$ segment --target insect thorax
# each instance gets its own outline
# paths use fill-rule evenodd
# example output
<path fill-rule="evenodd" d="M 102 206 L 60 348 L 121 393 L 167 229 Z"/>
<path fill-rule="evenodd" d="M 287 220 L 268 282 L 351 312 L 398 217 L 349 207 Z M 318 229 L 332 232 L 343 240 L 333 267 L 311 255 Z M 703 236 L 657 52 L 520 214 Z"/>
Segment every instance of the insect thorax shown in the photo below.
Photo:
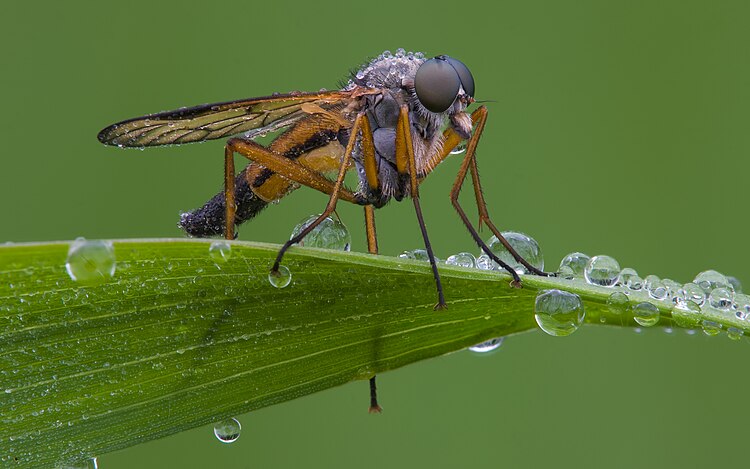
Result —
<path fill-rule="evenodd" d="M 418 171 L 425 166 L 428 157 L 439 148 L 442 142 L 441 129 L 446 121 L 446 114 L 438 114 L 432 113 L 423 108 L 416 97 L 413 86 L 415 76 L 418 68 L 426 59 L 422 53 L 406 53 L 402 48 L 394 54 L 386 51 L 359 69 L 351 78 L 346 89 L 358 87 L 377 88 L 382 89 L 383 93 L 367 97 L 367 115 L 373 134 L 380 185 L 380 191 L 372 191 L 368 188 L 359 141 L 353 156 L 360 183 L 359 193 L 376 206 L 383 206 L 391 197 L 400 200 L 408 194 L 409 188 L 408 178 L 399 175 L 396 170 L 395 151 L 396 128 L 401 104 L 409 105 L 412 138 Z"/>

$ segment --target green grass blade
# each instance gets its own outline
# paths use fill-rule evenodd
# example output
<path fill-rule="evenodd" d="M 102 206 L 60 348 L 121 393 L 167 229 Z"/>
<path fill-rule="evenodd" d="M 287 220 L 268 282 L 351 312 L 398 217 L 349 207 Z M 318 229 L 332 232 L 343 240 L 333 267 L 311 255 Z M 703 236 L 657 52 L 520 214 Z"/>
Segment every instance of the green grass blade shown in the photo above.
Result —
<path fill-rule="evenodd" d="M 534 300 L 538 291 L 556 287 L 579 294 L 585 303 L 586 323 L 636 327 L 629 313 L 614 314 L 605 304 L 611 290 L 555 278 L 525 277 L 523 290 L 509 287 L 509 277 L 500 273 L 440 266 L 449 309 L 432 311 L 437 298 L 429 264 L 400 259 L 312 249 L 291 249 L 283 263 L 294 273 L 291 286 L 278 290 L 268 283 L 268 270 L 279 246 L 234 241 L 228 262 L 217 264 L 208 256 L 208 240 L 128 240 L 114 242 L 118 268 L 110 282 L 95 286 L 83 286 L 71 280 L 65 268 L 68 242 L 0 246 L 0 458 L 25 466 L 38 467 L 102 454 L 245 412 L 289 400 L 419 361 L 459 350 L 489 339 L 535 329 Z M 662 324 L 671 325 L 671 302 L 660 302 L 633 292 L 632 301 L 650 301 L 660 308 Z M 746 322 L 718 314 L 710 319 L 746 332 Z M 679 322 L 686 327 L 696 326 L 694 318 Z"/>

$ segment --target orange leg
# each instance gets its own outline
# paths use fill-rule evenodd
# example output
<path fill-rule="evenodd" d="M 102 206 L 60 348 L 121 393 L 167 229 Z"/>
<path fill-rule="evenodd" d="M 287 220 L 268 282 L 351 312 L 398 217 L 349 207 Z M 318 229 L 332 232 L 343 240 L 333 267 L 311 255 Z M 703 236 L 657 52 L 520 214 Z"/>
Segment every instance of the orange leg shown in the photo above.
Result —
<path fill-rule="evenodd" d="M 343 187 L 343 184 L 337 184 L 329 180 L 320 174 L 292 160 L 270 150 L 257 143 L 239 138 L 232 138 L 227 143 L 225 149 L 225 199 L 226 203 L 225 226 L 225 238 L 230 239 L 235 239 L 234 225 L 236 205 L 235 203 L 234 164 L 233 156 L 235 152 L 254 162 L 259 164 L 288 179 L 330 195 L 337 191 L 336 198 L 357 204 L 362 204 L 355 194 Z M 348 166 L 348 163 L 341 167 L 345 170 Z"/>
<path fill-rule="evenodd" d="M 358 133 L 363 123 L 367 119 L 364 113 L 359 113 L 356 118 L 351 131 L 351 135 L 344 154 L 339 170 L 337 178 L 331 189 L 329 186 L 331 182 L 318 174 L 310 172 L 315 175 L 315 179 L 302 177 L 298 178 L 288 176 L 288 174 L 278 170 L 264 162 L 258 162 L 284 176 L 306 185 L 316 183 L 319 178 L 325 181 L 323 192 L 330 194 L 329 201 L 323 213 L 315 220 L 306 227 L 297 235 L 286 242 L 279 251 L 275 261 L 271 269 L 271 273 L 278 273 L 278 269 L 285 253 L 292 245 L 300 242 L 308 234 L 334 211 L 337 203 L 340 198 L 350 202 L 356 203 L 356 198 L 354 194 L 344 188 L 343 184 L 345 176 L 350 164 Z M 300 165 L 295 165 L 301 168 L 304 168 Z"/>
<path fill-rule="evenodd" d="M 465 156 L 458 173 L 450 194 L 451 202 L 465 225 L 474 239 L 480 247 L 492 260 L 500 265 L 512 275 L 515 286 L 520 286 L 520 278 L 515 270 L 497 257 L 484 242 L 474 228 L 460 205 L 458 198 L 467 173 L 471 169 L 474 190 L 480 217 L 480 224 L 485 223 L 516 260 L 520 262 L 531 271 L 539 275 L 549 275 L 532 266 L 516 252 L 490 220 L 484 198 L 481 189 L 475 156 L 476 149 L 487 119 L 487 109 L 483 106 L 472 113 L 472 120 L 474 124 L 474 130 L 468 142 Z"/>

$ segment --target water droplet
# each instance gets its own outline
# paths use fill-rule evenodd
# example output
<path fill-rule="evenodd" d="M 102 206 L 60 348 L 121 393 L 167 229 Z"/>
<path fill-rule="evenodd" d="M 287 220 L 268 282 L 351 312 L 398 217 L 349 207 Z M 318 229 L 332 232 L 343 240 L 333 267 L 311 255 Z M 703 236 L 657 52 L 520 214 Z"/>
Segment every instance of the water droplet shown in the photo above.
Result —
<path fill-rule="evenodd" d="M 727 279 L 730 284 L 736 293 L 742 293 L 742 286 L 740 281 L 735 277 L 731 276 L 727 276 Z"/>
<path fill-rule="evenodd" d="M 94 240 L 91 241 L 79 238 L 70 245 L 65 266 L 68 273 L 71 279 L 82 284 L 89 285 L 94 285 L 103 283 L 112 278 L 115 272 L 116 266 L 116 261 L 114 249 L 112 242 L 108 241 Z"/>
<path fill-rule="evenodd" d="M 736 295 L 735 294 L 734 303 L 732 307 L 735 311 L 735 314 L 738 319 L 745 320 L 750 319 L 750 296 L 745 294 L 740 293 Z"/>
<path fill-rule="evenodd" d="M 426 250 L 424 249 L 415 249 L 412 253 L 414 257 L 413 258 L 420 261 L 429 262 L 429 256 Z"/>
<path fill-rule="evenodd" d="M 745 332 L 741 329 L 734 327 L 729 327 L 727 330 L 727 336 L 732 340 L 739 340 L 743 337 L 744 333 Z"/>
<path fill-rule="evenodd" d="M 291 282 L 292 275 L 288 268 L 284 265 L 280 265 L 278 271 L 276 272 L 273 271 L 269 272 L 268 279 L 272 286 L 279 288 L 284 288 L 288 286 Z"/>
<path fill-rule="evenodd" d="M 236 418 L 231 418 L 226 420 L 219 422 L 214 425 L 214 433 L 218 440 L 224 443 L 232 443 L 239 438 L 241 429 L 241 424 Z"/>
<path fill-rule="evenodd" d="M 499 348 L 504 341 L 504 337 L 497 337 L 489 340 L 478 344 L 468 348 L 468 350 L 478 353 L 485 353 L 493 351 Z"/>
<path fill-rule="evenodd" d="M 708 297 L 708 303 L 711 307 L 721 311 L 728 311 L 731 307 L 733 303 L 734 297 L 733 292 L 732 292 L 726 288 L 717 288 L 712 290 Z"/>
<path fill-rule="evenodd" d="M 543 270 L 544 266 L 544 262 L 542 253 L 538 244 L 534 239 L 527 235 L 519 232 L 506 231 L 501 233 L 506 240 L 515 250 L 524 259 L 531 265 L 539 270 Z M 497 237 L 493 235 L 488 241 L 487 244 L 490 249 L 497 257 L 519 273 L 527 273 L 526 268 L 514 258 Z"/>
<path fill-rule="evenodd" d="M 490 270 L 494 269 L 495 265 L 491 258 L 487 254 L 483 254 L 476 258 L 476 267 L 481 270 Z"/>
<path fill-rule="evenodd" d="M 467 147 L 467 141 L 463 140 L 450 151 L 451 156 L 452 155 L 461 154 L 465 152 Z"/>
<path fill-rule="evenodd" d="M 684 301 L 676 304 L 676 306 L 671 310 L 672 317 L 677 325 L 681 327 L 693 327 L 696 323 L 700 316 L 701 310 L 699 305 L 692 301 Z"/>
<path fill-rule="evenodd" d="M 339 221 L 327 216 L 323 221 L 312 230 L 298 245 L 304 246 L 346 251 L 350 251 L 351 237 L 345 225 Z M 290 239 L 296 236 L 317 219 L 321 215 L 313 215 L 301 221 L 294 229 L 290 237 Z"/>
<path fill-rule="evenodd" d="M 576 252 L 569 254 L 562 259 L 558 270 L 561 276 L 565 278 L 584 278 L 584 271 L 586 266 L 590 259 L 590 256 L 579 252 Z"/>
<path fill-rule="evenodd" d="M 660 314 L 658 307 L 648 302 L 643 302 L 633 306 L 633 312 L 634 320 L 640 325 L 646 327 L 650 327 L 655 325 L 659 322 Z"/>
<path fill-rule="evenodd" d="M 697 284 L 705 293 L 707 295 L 716 288 L 731 288 L 730 283 L 724 275 L 714 270 L 708 270 L 698 274 L 693 281 L 693 283 Z"/>
<path fill-rule="evenodd" d="M 700 306 L 704 304 L 706 296 L 702 288 L 693 283 L 685 283 L 677 292 L 673 298 L 673 301 L 677 304 L 685 302 L 692 302 Z"/>
<path fill-rule="evenodd" d="M 535 305 L 535 318 L 537 323 L 542 330 L 548 334 L 554 336 L 568 336 L 577 330 L 582 323 L 585 317 L 584 307 L 579 296 L 575 294 L 559 290 L 548 290 L 539 293 L 536 298 Z"/>
<path fill-rule="evenodd" d="M 653 280 L 649 283 L 647 283 L 647 287 L 650 297 L 658 300 L 662 300 L 667 298 L 668 294 L 668 290 L 661 280 Z"/>
<path fill-rule="evenodd" d="M 663 278 L 662 282 L 667 289 L 667 292 L 669 296 L 674 296 L 676 293 L 682 286 L 680 283 L 668 278 Z"/>
<path fill-rule="evenodd" d="M 607 303 L 608 307 L 610 311 L 614 314 L 621 314 L 625 312 L 627 308 L 629 302 L 629 298 L 625 293 L 621 292 L 615 292 L 608 296 Z"/>
<path fill-rule="evenodd" d="M 209 256 L 214 262 L 218 264 L 222 264 L 227 262 L 231 256 L 231 246 L 228 241 L 220 240 L 222 241 L 215 241 L 210 244 L 209 251 Z"/>
<path fill-rule="evenodd" d="M 475 257 L 471 254 L 466 252 L 462 252 L 457 254 L 449 256 L 446 260 L 446 264 L 459 266 L 463 267 L 474 268 L 476 267 L 476 261 Z"/>
<path fill-rule="evenodd" d="M 700 323 L 704 333 L 709 336 L 715 336 L 719 334 L 722 328 L 722 325 L 716 322 L 708 320 L 704 320 Z"/>
<path fill-rule="evenodd" d="M 592 257 L 588 262 L 584 271 L 586 281 L 591 284 L 607 287 L 613 287 L 616 283 L 621 270 L 617 261 L 612 257 L 604 255 L 601 255 Z"/>
<path fill-rule="evenodd" d="M 637 273 L 634 269 L 630 268 L 625 268 L 620 271 L 619 277 L 618 284 L 623 286 L 631 290 L 637 291 L 643 289 L 643 280 Z"/>
<path fill-rule="evenodd" d="M 404 259 L 415 259 L 415 256 L 413 251 L 404 251 L 397 257 Z"/>

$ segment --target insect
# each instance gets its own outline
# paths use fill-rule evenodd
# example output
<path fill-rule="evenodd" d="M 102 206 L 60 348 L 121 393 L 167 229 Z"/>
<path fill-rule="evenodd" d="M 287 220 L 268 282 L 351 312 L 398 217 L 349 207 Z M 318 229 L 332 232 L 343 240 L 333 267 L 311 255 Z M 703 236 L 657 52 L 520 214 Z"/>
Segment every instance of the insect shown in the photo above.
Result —
<path fill-rule="evenodd" d="M 355 72 L 341 90 L 310 93 L 291 93 L 205 105 L 148 115 L 115 123 L 98 133 L 100 143 L 122 147 L 145 147 L 188 143 L 230 137 L 225 146 L 224 173 L 225 189 L 199 208 L 181 216 L 179 225 L 189 236 L 204 237 L 223 235 L 228 239 L 235 239 L 235 226 L 255 217 L 267 205 L 303 185 L 330 195 L 324 213 L 281 247 L 271 269 L 277 275 L 285 252 L 304 237 L 334 211 L 339 200 L 363 206 L 369 253 L 378 253 L 374 211 L 392 200 L 412 199 L 436 284 L 438 299 L 435 309 L 446 308 L 445 297 L 420 206 L 419 185 L 459 144 L 466 142 L 465 154 L 450 194 L 451 202 L 473 239 L 488 256 L 511 274 L 514 285 L 521 286 L 518 274 L 492 252 L 482 239 L 459 203 L 458 196 L 467 175 L 471 175 L 479 216 L 478 226 L 485 224 L 516 259 L 532 273 L 547 275 L 524 260 L 505 239 L 490 219 L 481 188 L 475 155 L 478 142 L 486 124 L 487 108 L 481 105 L 469 115 L 465 109 L 474 102 L 475 83 L 469 68 L 457 59 L 443 55 L 428 59 L 419 53 L 406 53 L 400 48 L 395 55 L 386 51 Z M 344 186 L 344 177 L 352 167 L 357 171 L 359 186 L 355 191 Z M 282 131 L 267 147 L 254 142 L 254 138 L 276 131 Z M 235 175 L 234 153 L 239 153 L 250 161 L 243 171 Z M 371 411 L 378 411 L 374 376 L 371 380 Z M 336 174 L 335 179 L 326 178 L 327 172 Z"/>

